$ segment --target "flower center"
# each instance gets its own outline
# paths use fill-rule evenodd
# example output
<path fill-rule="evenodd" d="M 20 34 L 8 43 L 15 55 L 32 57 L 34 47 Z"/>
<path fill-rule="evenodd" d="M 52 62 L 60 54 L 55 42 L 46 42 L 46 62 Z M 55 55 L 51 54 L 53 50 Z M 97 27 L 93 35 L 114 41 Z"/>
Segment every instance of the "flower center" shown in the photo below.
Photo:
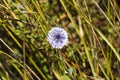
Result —
<path fill-rule="evenodd" d="M 61 39 L 61 38 L 60 34 L 57 34 L 56 37 L 57 40 Z"/>

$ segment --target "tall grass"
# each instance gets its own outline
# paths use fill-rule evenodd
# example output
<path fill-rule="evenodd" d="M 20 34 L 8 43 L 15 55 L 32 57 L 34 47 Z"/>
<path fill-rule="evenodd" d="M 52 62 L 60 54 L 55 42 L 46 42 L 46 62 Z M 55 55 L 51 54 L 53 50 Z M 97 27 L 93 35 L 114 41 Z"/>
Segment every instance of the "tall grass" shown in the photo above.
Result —
<path fill-rule="evenodd" d="M 1 0 L 0 3 L 0 79 L 3 80 L 103 80 L 115 80 L 113 79 L 119 80 L 120 78 L 120 21 L 119 0 L 61 0 Z M 60 50 L 55 49 L 50 46 L 46 39 L 48 32 L 51 28 L 57 26 L 59 26 L 65 29 L 68 33 L 69 39 L 69 43 L 64 47 Z"/>

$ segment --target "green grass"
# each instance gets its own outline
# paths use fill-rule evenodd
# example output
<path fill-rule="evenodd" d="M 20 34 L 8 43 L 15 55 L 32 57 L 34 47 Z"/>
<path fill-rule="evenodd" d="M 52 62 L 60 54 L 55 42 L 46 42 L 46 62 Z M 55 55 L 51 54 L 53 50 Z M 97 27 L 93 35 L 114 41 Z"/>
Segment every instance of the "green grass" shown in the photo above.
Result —
<path fill-rule="evenodd" d="M 120 13 L 119 8 L 120 10 L 119 3 L 115 0 L 59 0 L 1 0 L 0 3 L 0 80 L 102 80 L 100 79 L 107 80 L 119 80 L 120 78 L 120 20 Z M 64 47 L 61 50 L 53 49 L 47 41 L 46 37 L 50 29 L 55 26 L 59 26 L 65 29 L 68 33 L 69 39 L 69 43 Z"/>

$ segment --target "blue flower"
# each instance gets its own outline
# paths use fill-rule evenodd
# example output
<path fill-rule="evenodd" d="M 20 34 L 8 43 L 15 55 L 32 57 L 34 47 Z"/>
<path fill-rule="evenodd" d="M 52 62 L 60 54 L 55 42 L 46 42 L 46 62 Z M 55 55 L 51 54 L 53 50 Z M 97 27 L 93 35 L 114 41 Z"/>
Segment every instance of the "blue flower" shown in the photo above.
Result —
<path fill-rule="evenodd" d="M 53 48 L 62 49 L 64 45 L 65 46 L 68 42 L 68 35 L 66 31 L 62 28 L 56 27 L 55 27 L 51 29 L 48 34 L 47 39 L 47 40 Z"/>

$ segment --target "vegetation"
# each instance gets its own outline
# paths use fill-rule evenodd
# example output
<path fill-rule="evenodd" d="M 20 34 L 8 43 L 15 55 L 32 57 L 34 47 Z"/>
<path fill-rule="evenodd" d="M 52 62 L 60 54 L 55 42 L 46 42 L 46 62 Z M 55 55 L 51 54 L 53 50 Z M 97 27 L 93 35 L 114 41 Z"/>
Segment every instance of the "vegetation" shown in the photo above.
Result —
<path fill-rule="evenodd" d="M 112 80 L 117 79 L 115 80 L 120 80 L 120 0 L 0 0 L 0 80 Z M 56 49 L 52 48 L 46 38 L 50 29 L 57 26 L 61 27 L 66 30 L 68 34 L 69 40 L 68 44 L 61 49 Z"/>

